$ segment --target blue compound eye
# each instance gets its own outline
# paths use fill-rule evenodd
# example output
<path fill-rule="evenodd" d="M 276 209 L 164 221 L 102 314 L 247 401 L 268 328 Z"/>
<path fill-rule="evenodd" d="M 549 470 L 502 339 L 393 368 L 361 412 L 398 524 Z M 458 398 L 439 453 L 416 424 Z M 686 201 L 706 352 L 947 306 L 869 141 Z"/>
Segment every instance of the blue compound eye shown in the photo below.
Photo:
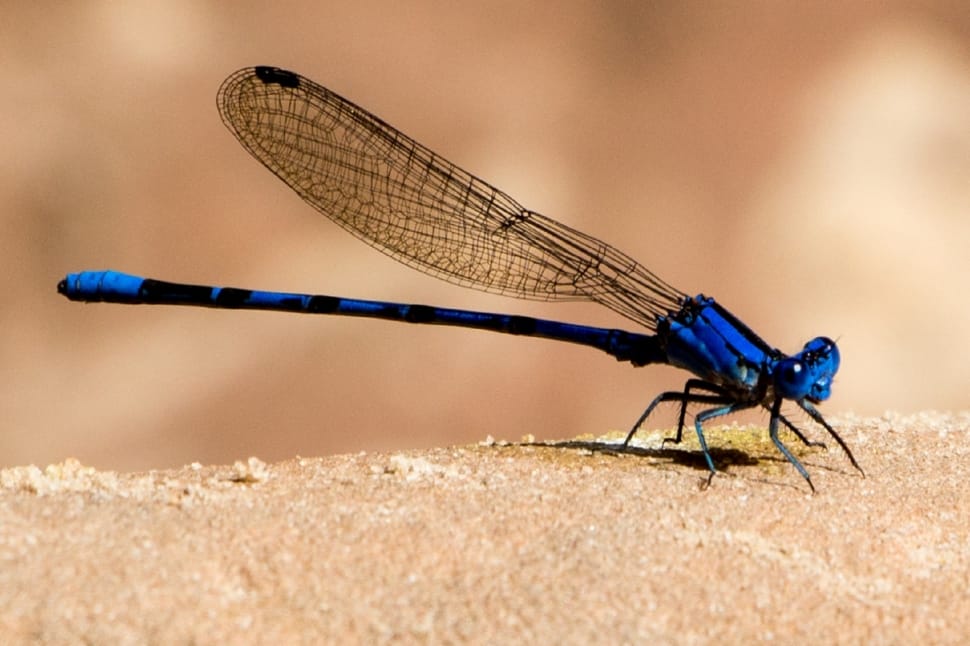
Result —
<path fill-rule="evenodd" d="M 799 356 L 803 357 L 808 361 L 819 364 L 824 364 L 829 372 L 833 374 L 838 370 L 840 363 L 840 354 L 836 343 L 832 340 L 826 337 L 817 337 L 806 344 Z"/>
<path fill-rule="evenodd" d="M 828 398 L 831 393 L 832 380 L 839 367 L 840 357 L 838 349 L 834 341 L 825 337 L 819 337 L 807 343 L 801 351 L 795 355 L 781 360 L 777 363 L 773 372 L 775 390 L 783 397 L 797 400 L 806 399 L 813 402 L 819 402 Z"/>
<path fill-rule="evenodd" d="M 778 363 L 774 372 L 775 388 L 782 397 L 798 400 L 808 396 L 814 383 L 812 372 L 807 369 L 803 361 L 797 358 L 787 358 Z"/>

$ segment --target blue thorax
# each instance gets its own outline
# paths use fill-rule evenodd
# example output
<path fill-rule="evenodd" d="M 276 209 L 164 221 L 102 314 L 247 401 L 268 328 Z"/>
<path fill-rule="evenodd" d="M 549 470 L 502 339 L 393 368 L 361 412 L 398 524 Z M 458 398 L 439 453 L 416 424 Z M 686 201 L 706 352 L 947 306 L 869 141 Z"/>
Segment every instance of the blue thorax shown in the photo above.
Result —
<path fill-rule="evenodd" d="M 657 328 L 670 364 L 690 371 L 705 381 L 722 387 L 744 401 L 769 401 L 774 393 L 786 399 L 820 402 L 829 397 L 833 378 L 838 369 L 840 357 L 836 344 L 826 337 L 819 337 L 807 343 L 799 353 L 789 356 L 770 346 L 736 317 L 708 296 L 700 295 L 684 300 L 681 311 L 659 319 Z"/>

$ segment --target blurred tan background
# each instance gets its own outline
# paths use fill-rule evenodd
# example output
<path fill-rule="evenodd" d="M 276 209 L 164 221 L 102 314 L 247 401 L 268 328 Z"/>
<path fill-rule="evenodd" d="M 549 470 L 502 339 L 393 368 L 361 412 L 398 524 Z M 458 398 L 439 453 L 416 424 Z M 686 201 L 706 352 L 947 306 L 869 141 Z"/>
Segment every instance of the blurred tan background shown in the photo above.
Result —
<path fill-rule="evenodd" d="M 627 427 L 660 389 L 679 387 L 685 375 L 667 368 L 634 369 L 586 348 L 468 331 L 326 317 L 70 303 L 55 293 L 56 282 L 70 270 L 111 268 L 174 280 L 394 300 L 510 312 L 636 329 L 598 306 L 539 304 L 487 296 L 437 282 L 384 258 L 311 210 L 242 149 L 219 121 L 214 96 L 222 78 L 243 65 L 268 64 L 290 68 L 332 88 L 535 209 L 615 244 L 685 291 L 712 294 L 773 344 L 790 352 L 820 333 L 839 339 L 844 364 L 826 412 L 967 408 L 970 355 L 970 14 L 965 3 L 720 2 L 388 3 L 357 0 L 344 3 L 17 3 L 6 7 L 0 24 L 2 169 L 0 179 L 0 465 L 53 462 L 71 456 L 101 468 L 140 469 L 259 456 L 265 460 L 362 450 L 456 444 L 495 437 L 566 437 Z M 652 424 L 670 424 L 671 411 Z"/>

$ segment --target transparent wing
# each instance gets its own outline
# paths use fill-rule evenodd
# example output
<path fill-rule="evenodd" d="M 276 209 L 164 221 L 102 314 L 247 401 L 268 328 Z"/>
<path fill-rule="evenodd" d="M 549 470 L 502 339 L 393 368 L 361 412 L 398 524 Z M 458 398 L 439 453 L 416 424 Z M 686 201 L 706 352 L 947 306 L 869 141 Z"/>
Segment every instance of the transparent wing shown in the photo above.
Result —
<path fill-rule="evenodd" d="M 534 300 L 581 300 L 597 302 L 653 330 L 658 316 L 679 310 L 684 294 L 670 286 L 622 252 L 597 239 L 523 207 L 505 193 L 447 161 L 363 109 L 323 87 L 292 72 L 269 67 L 240 69 L 223 83 L 217 98 L 223 120 L 246 149 L 315 208 L 361 239 L 404 264 L 447 281 L 480 290 Z"/>

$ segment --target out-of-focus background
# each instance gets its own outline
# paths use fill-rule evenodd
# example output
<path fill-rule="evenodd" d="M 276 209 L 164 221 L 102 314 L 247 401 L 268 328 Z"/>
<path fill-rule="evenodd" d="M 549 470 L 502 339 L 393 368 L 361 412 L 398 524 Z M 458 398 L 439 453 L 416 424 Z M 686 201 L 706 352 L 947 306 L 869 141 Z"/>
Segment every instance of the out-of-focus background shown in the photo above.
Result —
<path fill-rule="evenodd" d="M 772 343 L 789 352 L 820 333 L 838 339 L 844 359 L 828 412 L 967 408 L 970 317 L 970 15 L 964 2 L 720 2 L 392 3 L 356 0 L 344 3 L 114 3 L 14 3 L 0 22 L 0 164 L 0 464 L 45 463 L 71 456 L 101 468 L 140 469 L 259 456 L 267 461 L 300 455 L 464 443 L 484 438 L 565 437 L 627 427 L 659 389 L 679 387 L 685 375 L 667 368 L 632 369 L 590 349 L 478 332 L 336 318 L 178 308 L 75 304 L 55 294 L 55 283 L 70 270 L 110 268 L 175 280 L 487 309 L 636 329 L 600 306 L 519 302 L 452 287 L 398 265 L 359 242 L 309 208 L 243 150 L 219 121 L 214 96 L 222 78 L 243 65 L 268 64 L 291 68 L 343 94 L 532 208 L 613 243 L 685 291 L 712 294 Z"/>

